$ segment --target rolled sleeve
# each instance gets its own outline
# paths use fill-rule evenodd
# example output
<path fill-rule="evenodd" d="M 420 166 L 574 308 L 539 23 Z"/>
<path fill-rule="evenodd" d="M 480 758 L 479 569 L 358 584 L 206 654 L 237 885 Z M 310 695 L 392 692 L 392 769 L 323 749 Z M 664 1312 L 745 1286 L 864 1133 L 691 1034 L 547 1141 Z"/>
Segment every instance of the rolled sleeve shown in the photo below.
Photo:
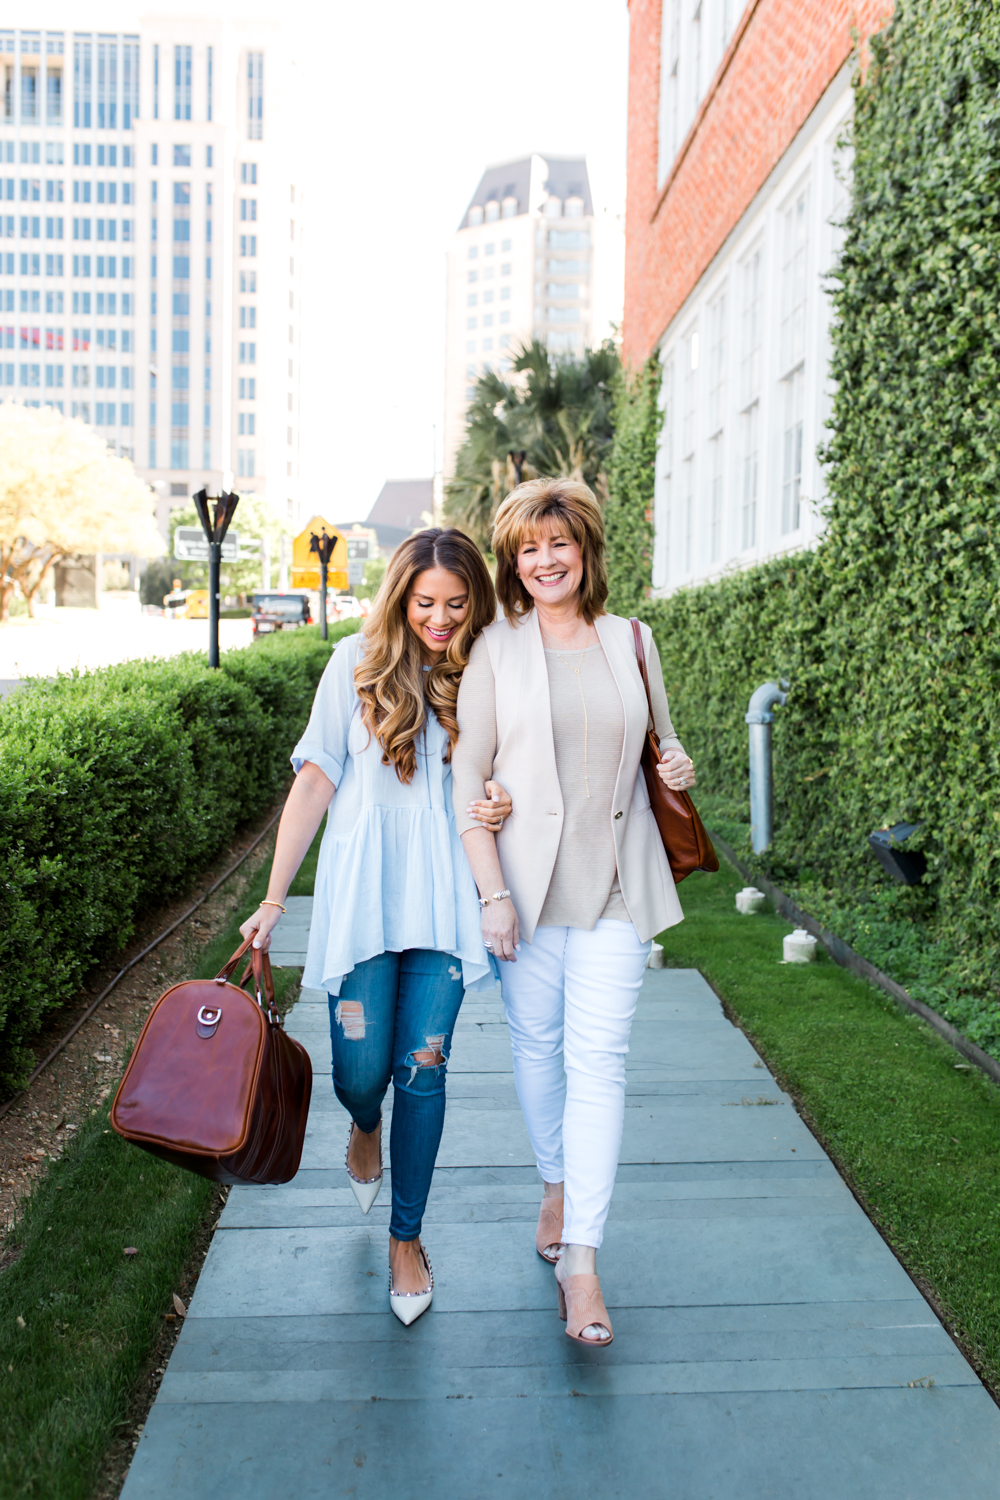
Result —
<path fill-rule="evenodd" d="M 470 802 L 484 798 L 486 781 L 491 780 L 497 745 L 495 678 L 486 642 L 481 636 L 474 645 L 460 685 L 457 703 L 459 738 L 452 754 L 452 793 L 456 824 L 460 835 L 482 825 L 467 815 L 466 809 Z"/>
<path fill-rule="evenodd" d="M 291 763 L 297 776 L 305 763 L 316 764 L 336 788 L 340 784 L 348 754 L 348 739 L 351 722 L 359 702 L 354 681 L 354 672 L 360 647 L 360 637 L 356 635 L 344 638 L 336 647 L 319 683 L 306 729 L 292 752 Z"/>

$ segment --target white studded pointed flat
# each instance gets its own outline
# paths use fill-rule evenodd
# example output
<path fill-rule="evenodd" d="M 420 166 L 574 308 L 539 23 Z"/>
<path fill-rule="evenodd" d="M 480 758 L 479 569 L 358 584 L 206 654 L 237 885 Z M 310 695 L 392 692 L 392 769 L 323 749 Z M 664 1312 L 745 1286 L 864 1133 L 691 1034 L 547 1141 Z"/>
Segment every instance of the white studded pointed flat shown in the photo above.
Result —
<path fill-rule="evenodd" d="M 380 1135 L 380 1164 L 378 1176 L 370 1179 L 359 1179 L 351 1170 L 348 1164 L 350 1144 L 355 1124 L 352 1120 L 349 1135 L 347 1149 L 345 1153 L 345 1165 L 351 1187 L 363 1214 L 367 1215 L 378 1196 L 383 1181 L 383 1167 Z"/>
<path fill-rule="evenodd" d="M 393 1290 L 391 1265 L 389 1275 L 390 1310 L 405 1326 L 409 1326 L 430 1307 L 433 1297 L 434 1277 L 430 1261 L 425 1248 L 421 1245 L 420 1250 L 428 1272 L 429 1286 L 425 1291 L 414 1293 L 397 1292 Z"/>

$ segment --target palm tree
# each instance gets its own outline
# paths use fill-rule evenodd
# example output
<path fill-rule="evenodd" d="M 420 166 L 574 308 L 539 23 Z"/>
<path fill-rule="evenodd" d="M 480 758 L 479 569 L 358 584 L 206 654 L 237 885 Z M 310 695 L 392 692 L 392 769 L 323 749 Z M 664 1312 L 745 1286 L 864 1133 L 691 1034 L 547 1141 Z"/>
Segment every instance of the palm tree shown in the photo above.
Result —
<path fill-rule="evenodd" d="M 586 482 L 603 502 L 607 497 L 606 461 L 613 434 L 613 406 L 621 369 L 617 349 L 609 339 L 596 349 L 585 350 L 581 358 L 567 357 L 553 358 L 543 343 L 535 340 L 520 349 L 513 361 L 509 381 L 492 371 L 480 377 L 467 414 L 466 437 L 457 455 L 454 478 L 446 486 L 445 512 L 449 521 L 466 529 L 486 551 L 494 512 L 503 496 L 523 479 L 544 476 L 566 476 Z"/>

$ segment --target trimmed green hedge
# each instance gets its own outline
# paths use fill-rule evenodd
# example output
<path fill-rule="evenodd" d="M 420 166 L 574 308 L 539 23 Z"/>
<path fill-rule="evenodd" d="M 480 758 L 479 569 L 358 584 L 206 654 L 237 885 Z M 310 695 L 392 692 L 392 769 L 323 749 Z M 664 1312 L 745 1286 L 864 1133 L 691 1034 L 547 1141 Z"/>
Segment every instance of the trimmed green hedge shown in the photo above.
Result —
<path fill-rule="evenodd" d="M 763 864 L 772 877 L 996 1055 L 1000 1055 L 1000 609 L 1000 314 L 997 295 L 1000 235 L 1000 11 L 966 0 L 901 1 L 890 26 L 872 41 L 870 67 L 855 83 L 853 194 L 840 266 L 833 282 L 832 371 L 836 384 L 827 463 L 827 528 L 821 546 L 641 606 L 657 638 L 678 731 L 698 762 L 701 803 L 718 828 L 738 842 L 747 829 L 747 733 L 743 718 L 751 691 L 766 679 L 790 678 L 791 694 L 775 725 L 775 840 Z M 656 407 L 647 397 L 652 368 L 627 392 L 628 418 L 618 429 L 628 451 L 612 461 L 614 522 L 631 568 L 654 482 L 651 462 L 637 472 L 630 459 L 655 437 Z M 887 880 L 867 849 L 869 831 L 901 821 L 919 823 L 929 871 L 922 886 L 905 889 Z M 636 585 L 612 558 L 612 609 L 632 607 Z"/>
<path fill-rule="evenodd" d="M 140 913 L 179 891 L 231 840 L 236 830 L 279 798 L 290 774 L 288 756 L 307 719 L 313 695 L 335 640 L 357 628 L 355 620 L 332 629 L 326 646 L 315 628 L 280 634 L 242 650 L 223 653 L 220 670 L 209 670 L 199 655 L 142 661 L 35 683 L 0 704 L 0 1088 L 15 1088 L 35 1061 L 23 1044 L 37 1033 L 48 1013 L 76 992 L 90 967 L 128 942 Z"/>

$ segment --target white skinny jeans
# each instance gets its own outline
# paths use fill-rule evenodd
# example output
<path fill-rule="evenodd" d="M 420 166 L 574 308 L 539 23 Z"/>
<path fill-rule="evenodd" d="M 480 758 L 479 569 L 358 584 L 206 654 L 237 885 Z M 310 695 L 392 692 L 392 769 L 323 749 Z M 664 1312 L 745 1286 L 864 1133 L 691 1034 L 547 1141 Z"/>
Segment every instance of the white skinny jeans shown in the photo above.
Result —
<path fill-rule="evenodd" d="M 617 1169 L 624 1117 L 625 1055 L 650 943 L 640 943 L 633 923 L 602 918 L 591 931 L 567 927 L 537 927 L 532 944 L 521 943 L 516 962 L 500 965 L 502 992 L 511 1037 L 515 1083 L 540 1174 L 545 1182 L 564 1182 L 564 1243 L 600 1247 Z"/>

